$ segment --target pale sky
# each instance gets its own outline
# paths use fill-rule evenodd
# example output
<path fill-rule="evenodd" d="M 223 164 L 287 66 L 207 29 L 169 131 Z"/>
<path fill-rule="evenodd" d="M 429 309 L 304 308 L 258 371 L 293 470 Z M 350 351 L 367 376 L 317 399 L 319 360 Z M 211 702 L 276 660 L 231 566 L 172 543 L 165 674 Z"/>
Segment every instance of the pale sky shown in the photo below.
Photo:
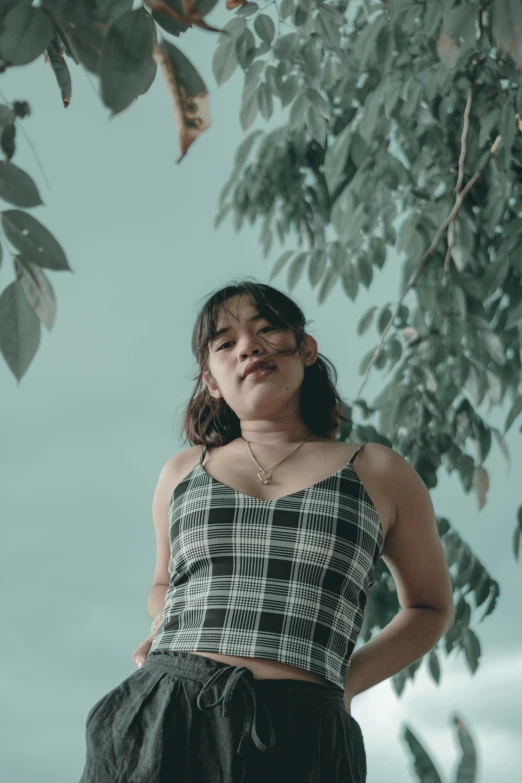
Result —
<path fill-rule="evenodd" d="M 238 120 L 243 79 L 240 69 L 219 89 L 210 69 L 216 34 L 196 29 L 175 43 L 197 66 L 210 91 L 211 126 L 178 167 L 179 146 L 169 97 L 160 75 L 148 93 L 113 121 L 97 96 L 96 78 L 68 61 L 74 83 L 71 106 L 64 111 L 53 73 L 42 60 L 3 73 L 0 90 L 5 100 L 28 100 L 33 114 L 18 125 L 16 163 L 34 178 L 45 205 L 29 211 L 61 242 L 74 273 L 47 273 L 57 297 L 57 318 L 51 334 L 42 328 L 40 348 L 19 386 L 3 360 L 0 365 L 2 395 L 0 512 L 3 532 L 0 560 L 3 633 L 0 712 L 2 743 L 0 778 L 18 783 L 71 783 L 80 779 L 85 759 L 85 720 L 92 705 L 136 669 L 130 655 L 151 629 L 146 606 L 155 563 L 155 538 L 150 505 L 160 469 L 169 456 L 187 447 L 177 435 L 196 369 L 189 346 L 197 303 L 219 286 L 247 275 L 268 283 L 270 269 L 284 249 L 299 249 L 293 234 L 282 247 L 276 238 L 269 258 L 263 261 L 259 238 L 261 222 L 234 232 L 232 212 L 215 232 L 219 193 L 231 172 L 234 153 L 244 136 Z M 402 736 L 406 722 L 429 752 L 446 783 L 454 783 L 460 751 L 452 722 L 454 712 L 467 723 L 479 751 L 478 783 L 514 783 L 520 774 L 522 668 L 520 571 L 512 552 L 522 451 L 517 424 L 507 435 L 512 470 L 494 443 L 485 465 L 491 481 L 486 504 L 479 512 L 473 494 L 466 495 L 456 474 L 439 471 L 439 485 L 431 493 L 437 514 L 447 516 L 502 588 L 496 611 L 479 625 L 485 604 L 471 616 L 483 650 L 479 670 L 472 676 L 463 654 L 442 655 L 442 684 L 437 688 L 424 664 L 399 699 L 389 680 L 354 698 L 351 711 L 363 730 L 368 762 L 368 783 L 417 783 L 412 758 Z M 400 259 L 390 255 L 368 291 L 362 287 L 354 304 L 338 285 L 320 307 L 305 275 L 291 293 L 283 271 L 270 283 L 293 296 L 312 322 L 309 329 L 338 370 L 338 389 L 346 401 L 353 400 L 361 384 L 359 361 L 379 341 L 373 326 L 361 339 L 355 327 L 369 306 L 397 302 Z M 373 369 L 363 394 L 369 404 L 388 379 Z M 5 236 L 0 291 L 15 278 Z M 509 402 L 500 410 L 479 412 L 502 432 Z M 266 123 L 259 117 L 252 128 L 274 129 L 288 116 L 287 108 Z M 219 28 L 232 17 L 223 4 L 208 17 Z M 44 178 L 23 129 L 36 149 L 45 173 Z"/>

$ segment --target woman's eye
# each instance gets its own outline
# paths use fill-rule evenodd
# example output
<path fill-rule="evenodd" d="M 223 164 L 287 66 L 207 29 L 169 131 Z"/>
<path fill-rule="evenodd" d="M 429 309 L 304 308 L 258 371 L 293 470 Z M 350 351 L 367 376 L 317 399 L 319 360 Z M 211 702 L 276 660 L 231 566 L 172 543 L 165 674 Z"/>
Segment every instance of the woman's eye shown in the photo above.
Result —
<path fill-rule="evenodd" d="M 260 331 L 261 332 L 267 329 L 275 329 L 278 327 L 272 326 L 267 326 L 258 331 Z M 217 349 L 218 351 L 225 347 L 225 346 L 230 344 L 230 342 L 225 342 L 227 343 L 224 343 Z"/>

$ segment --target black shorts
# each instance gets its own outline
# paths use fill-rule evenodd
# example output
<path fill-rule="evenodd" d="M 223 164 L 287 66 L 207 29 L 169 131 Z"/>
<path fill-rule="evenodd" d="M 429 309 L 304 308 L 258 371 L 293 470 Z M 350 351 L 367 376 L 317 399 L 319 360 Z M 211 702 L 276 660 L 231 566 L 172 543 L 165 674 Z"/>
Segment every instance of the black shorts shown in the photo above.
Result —
<path fill-rule="evenodd" d="M 363 735 L 358 722 L 346 711 L 341 690 L 336 685 L 289 679 L 255 679 L 249 668 L 233 666 L 188 652 L 154 651 L 149 654 L 143 667 L 135 671 L 96 703 L 88 714 L 86 722 L 86 762 L 80 783 L 365 783 L 367 772 Z"/>

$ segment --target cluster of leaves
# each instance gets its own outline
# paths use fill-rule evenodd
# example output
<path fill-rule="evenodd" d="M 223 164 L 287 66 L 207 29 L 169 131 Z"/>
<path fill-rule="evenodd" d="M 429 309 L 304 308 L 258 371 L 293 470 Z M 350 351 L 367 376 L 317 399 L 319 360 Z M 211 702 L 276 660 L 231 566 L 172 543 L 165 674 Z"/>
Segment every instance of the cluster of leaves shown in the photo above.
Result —
<path fill-rule="evenodd" d="M 238 147 L 231 176 L 221 192 L 215 227 L 232 211 L 236 230 L 261 218 L 260 239 L 265 257 L 271 251 L 274 229 L 282 243 L 292 230 L 304 249 L 286 251 L 274 262 L 270 280 L 286 266 L 288 287 L 292 290 L 305 272 L 321 303 L 338 283 L 352 302 L 386 263 L 389 246 L 403 255 L 401 289 L 411 289 L 411 304 L 372 306 L 361 319 L 357 333 L 362 334 L 374 323 L 382 342 L 361 359 L 361 375 L 373 364 L 392 375 L 371 407 L 358 395 L 354 402 L 363 417 L 379 416 L 378 425 L 357 425 L 355 439 L 381 442 L 406 456 L 430 489 L 436 486 L 439 468 L 457 472 L 465 492 L 474 491 L 479 509 L 485 506 L 489 480 L 485 464 L 494 437 L 509 466 L 509 452 L 504 436 L 522 411 L 521 375 L 522 305 L 522 197 L 521 188 L 522 158 L 521 123 L 522 1 L 473 2 L 396 0 L 392 5 L 350 5 L 352 19 L 344 16 L 346 6 L 284 0 L 277 7 L 277 28 L 255 1 L 243 5 L 225 28 L 233 38 L 219 41 L 212 65 L 219 84 L 229 79 L 238 64 L 245 72 L 240 118 L 245 131 L 259 114 L 266 120 L 272 115 L 274 99 L 291 106 L 287 125 L 270 132 L 252 131 Z M 487 602 L 482 619 L 495 609 L 500 587 L 446 519 L 438 518 L 439 532 L 454 575 L 456 622 L 444 638 L 447 653 L 455 647 L 462 651 L 472 672 L 479 666 L 480 643 L 471 626 L 470 593 L 476 608 Z M 362 632 L 368 640 L 373 626 L 384 627 L 399 609 L 389 574 L 382 569 L 376 581 Z M 481 175 L 463 198 L 454 221 L 455 238 L 437 242 L 428 255 L 424 252 L 453 209 L 459 172 L 464 184 L 480 171 Z M 502 431 L 488 424 L 477 409 L 484 401 L 490 407 L 504 403 L 513 400 Z M 521 505 L 512 536 L 514 557 L 518 560 L 522 524 Z M 420 660 L 393 678 L 398 693 L 420 664 Z M 440 669 L 435 649 L 428 656 L 429 671 L 437 681 Z M 279 36 L 288 17 L 296 30 Z M 270 48 L 276 64 L 259 59 Z M 355 436 L 342 424 L 341 439 Z M 502 137 L 498 152 L 492 154 L 496 137 Z M 449 283 L 443 282 L 444 267 L 449 267 Z"/>
<path fill-rule="evenodd" d="M 133 8 L 133 0 L 45 0 L 36 5 L 30 0 L 0 0 L 0 74 L 9 68 L 27 65 L 42 56 L 50 64 L 59 88 L 63 107 L 68 108 L 72 95 L 72 81 L 66 58 L 99 78 L 101 100 L 113 116 L 125 110 L 141 95 L 146 93 L 154 81 L 159 65 L 172 101 L 180 136 L 181 160 L 194 140 L 210 126 L 207 89 L 197 70 L 175 45 L 166 40 L 158 41 L 157 29 L 177 38 L 195 25 L 218 33 L 202 19 L 215 5 L 218 0 L 207 0 L 197 6 L 183 0 L 147 0 L 146 7 Z M 34 358 L 40 342 L 41 323 L 51 330 L 56 315 L 56 301 L 51 284 L 43 270 L 70 271 L 65 252 L 50 232 L 35 218 L 24 210 L 42 205 L 43 201 L 32 178 L 12 161 L 16 148 L 16 122 L 30 114 L 30 105 L 24 101 L 16 101 L 12 107 L 0 103 L 0 147 L 5 157 L 0 163 L 0 197 L 15 208 L 0 212 L 2 231 L 17 251 L 13 256 L 16 279 L 0 294 L 0 350 L 8 366 L 19 382 Z M 2 263 L 3 247 L 0 243 L 0 268 Z"/>

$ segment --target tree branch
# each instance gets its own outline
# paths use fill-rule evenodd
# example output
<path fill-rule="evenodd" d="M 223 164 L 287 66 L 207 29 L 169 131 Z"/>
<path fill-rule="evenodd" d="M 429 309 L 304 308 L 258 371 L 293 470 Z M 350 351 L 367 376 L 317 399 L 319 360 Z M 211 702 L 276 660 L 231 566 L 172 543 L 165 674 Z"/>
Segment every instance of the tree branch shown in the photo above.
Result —
<path fill-rule="evenodd" d="M 403 300 L 408 291 L 413 288 L 422 271 L 427 259 L 434 251 L 439 243 L 444 231 L 457 214 L 467 193 L 479 178 L 491 160 L 501 140 L 501 136 L 498 134 L 490 149 L 487 159 L 470 180 L 461 192 L 457 196 L 455 203 L 450 213 L 438 230 L 432 243 L 422 257 L 420 261 L 414 277 L 404 290 L 397 304 L 396 308 L 382 334 L 378 347 L 365 372 L 364 378 L 360 388 L 356 396 L 356 399 L 360 397 L 361 392 L 365 385 L 371 368 L 376 361 L 380 354 L 384 339 L 387 333 L 397 316 Z"/>
<path fill-rule="evenodd" d="M 474 83 L 475 81 L 478 61 L 474 58 L 472 76 L 468 92 L 467 100 L 464 115 L 463 129 L 461 139 L 461 150 L 459 158 L 459 166 L 457 183 L 455 191 L 457 198 L 461 190 L 464 171 L 464 164 L 467 142 L 467 136 L 469 128 L 469 118 L 471 107 Z M 454 241 L 454 235 L 456 223 L 456 216 L 450 223 L 448 235 L 448 248 L 445 259 L 444 266 L 444 276 L 442 286 L 446 288 L 449 278 L 449 271 L 450 259 Z"/>

